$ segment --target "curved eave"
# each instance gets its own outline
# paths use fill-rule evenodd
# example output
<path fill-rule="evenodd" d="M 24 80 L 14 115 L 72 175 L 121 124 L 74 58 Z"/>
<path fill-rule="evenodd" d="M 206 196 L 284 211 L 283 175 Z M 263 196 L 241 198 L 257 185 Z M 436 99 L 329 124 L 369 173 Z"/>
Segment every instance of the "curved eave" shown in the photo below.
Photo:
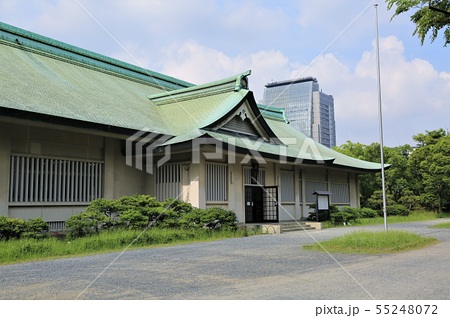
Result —
<path fill-rule="evenodd" d="M 349 170 L 355 172 L 359 174 L 367 174 L 372 173 L 370 174 L 381 172 L 381 165 L 377 168 L 365 168 L 357 167 L 346 165 L 338 164 L 334 162 L 331 166 L 335 168 Z M 385 167 L 386 170 L 390 168 L 392 166 L 386 164 Z"/>
<path fill-rule="evenodd" d="M 275 144 L 260 140 L 251 140 L 247 138 L 240 138 L 239 136 L 227 135 L 226 134 L 209 131 L 205 131 L 205 135 L 218 141 L 228 145 L 239 151 L 243 151 L 254 156 L 260 155 L 260 157 L 265 157 L 281 161 L 284 161 L 295 164 L 325 164 L 332 164 L 335 158 L 323 157 L 315 157 L 308 153 L 301 154 L 295 149 L 293 149 L 282 144 Z"/>
<path fill-rule="evenodd" d="M 30 121 L 62 126 L 67 126 L 81 129 L 92 130 L 124 136 L 129 137 L 142 130 L 138 127 L 126 127 L 96 122 L 91 122 L 83 120 L 75 119 L 40 113 L 34 113 L 22 110 L 0 107 L 0 117 L 2 116 L 6 118 L 13 118 L 19 120 Z M 160 135 L 171 137 L 172 135 L 162 132 L 154 132 Z"/>

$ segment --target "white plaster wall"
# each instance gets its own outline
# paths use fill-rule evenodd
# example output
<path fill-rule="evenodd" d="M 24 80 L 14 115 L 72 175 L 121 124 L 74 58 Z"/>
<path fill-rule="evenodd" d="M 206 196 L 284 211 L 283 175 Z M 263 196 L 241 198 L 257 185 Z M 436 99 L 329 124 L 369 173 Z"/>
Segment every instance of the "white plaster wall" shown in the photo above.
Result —
<path fill-rule="evenodd" d="M 39 127 L 6 122 L 1 118 L 0 132 L 0 215 L 26 219 L 38 217 L 42 217 L 45 221 L 63 221 L 75 213 L 79 213 L 85 210 L 85 205 L 70 204 L 28 203 L 9 205 L 8 201 L 9 189 L 9 167 L 11 154 L 33 155 L 60 158 L 88 160 L 99 160 L 104 162 L 104 184 L 103 189 L 105 198 L 112 199 L 127 195 L 144 193 L 146 189 L 146 173 L 135 168 L 126 165 L 124 156 L 121 151 L 123 141 L 91 134 L 84 134 L 66 127 L 65 130 L 58 129 L 50 125 L 39 124 Z"/>
<path fill-rule="evenodd" d="M 41 206 L 13 206 L 9 208 L 9 217 L 17 218 L 26 220 L 40 217 L 45 221 L 49 222 L 52 221 L 65 221 L 71 216 L 75 214 L 83 212 L 87 206 L 79 205 L 66 206 L 62 205 L 55 206 L 43 205 Z"/>
<path fill-rule="evenodd" d="M 281 206 L 279 206 L 279 221 L 291 221 L 298 220 L 298 217 L 296 217 L 295 204 L 281 204 Z"/>

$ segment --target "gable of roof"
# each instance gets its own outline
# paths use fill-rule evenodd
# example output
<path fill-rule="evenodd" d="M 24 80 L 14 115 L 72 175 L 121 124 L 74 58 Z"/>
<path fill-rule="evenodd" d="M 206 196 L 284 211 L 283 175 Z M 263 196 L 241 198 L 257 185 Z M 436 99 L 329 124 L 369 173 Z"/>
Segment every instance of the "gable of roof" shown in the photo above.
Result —
<path fill-rule="evenodd" d="M 175 136 L 191 136 L 193 131 L 198 131 L 199 129 L 216 131 L 220 129 L 227 130 L 232 133 L 247 135 L 252 132 L 250 135 L 275 142 L 276 136 L 264 120 L 254 100 L 252 93 L 248 89 L 248 76 L 252 73 L 248 71 L 238 75 L 205 84 L 169 92 L 160 93 L 149 96 L 149 100 L 158 111 L 162 119 L 170 129 L 170 133 Z M 235 130 L 231 129 L 231 122 L 235 121 L 237 116 L 241 118 L 241 121 L 248 119 L 243 125 L 234 125 Z"/>

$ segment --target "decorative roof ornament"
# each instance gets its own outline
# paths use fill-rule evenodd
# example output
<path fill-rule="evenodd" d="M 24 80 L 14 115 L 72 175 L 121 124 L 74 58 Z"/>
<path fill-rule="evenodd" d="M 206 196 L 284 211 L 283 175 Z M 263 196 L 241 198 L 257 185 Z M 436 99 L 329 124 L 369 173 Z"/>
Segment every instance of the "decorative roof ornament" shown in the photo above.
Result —
<path fill-rule="evenodd" d="M 238 90 L 244 89 L 248 90 L 248 77 L 251 73 L 251 70 L 248 70 L 248 71 L 238 75 L 236 79 L 235 90 L 236 91 L 240 91 Z"/>

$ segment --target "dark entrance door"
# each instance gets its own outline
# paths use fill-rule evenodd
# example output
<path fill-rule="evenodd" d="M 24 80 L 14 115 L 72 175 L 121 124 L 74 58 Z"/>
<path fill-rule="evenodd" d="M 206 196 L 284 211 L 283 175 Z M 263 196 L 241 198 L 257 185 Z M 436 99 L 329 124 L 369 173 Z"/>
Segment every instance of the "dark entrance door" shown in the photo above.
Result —
<path fill-rule="evenodd" d="M 245 185 L 245 222 L 248 223 L 273 222 L 278 222 L 278 197 L 277 186 L 273 186 Z"/>

